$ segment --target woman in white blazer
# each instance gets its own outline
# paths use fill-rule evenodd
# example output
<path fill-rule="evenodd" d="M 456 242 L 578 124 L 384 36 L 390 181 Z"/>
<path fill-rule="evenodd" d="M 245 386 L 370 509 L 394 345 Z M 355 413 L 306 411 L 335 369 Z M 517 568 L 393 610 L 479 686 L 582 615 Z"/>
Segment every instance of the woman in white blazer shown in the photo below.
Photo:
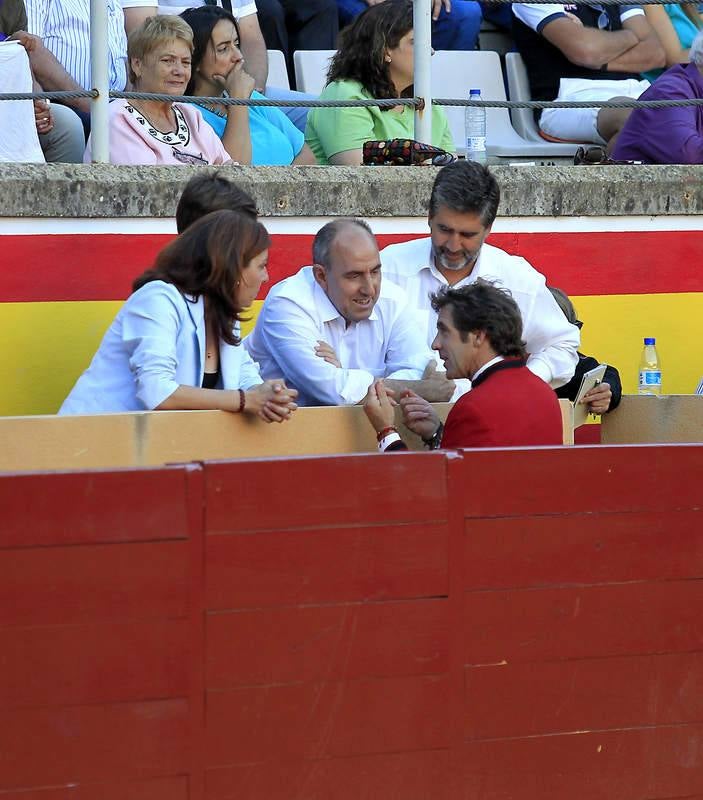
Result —
<path fill-rule="evenodd" d="M 249 216 L 223 209 L 202 217 L 160 252 L 153 267 L 134 281 L 133 292 L 113 321 L 91 363 L 62 405 L 59 414 L 90 414 L 144 410 L 217 409 L 256 415 L 268 422 L 285 421 L 295 409 L 296 390 L 286 388 L 284 380 L 262 382 L 258 368 L 241 345 L 239 332 L 241 312 L 252 304 L 262 283 L 268 279 L 266 266 L 270 241 L 266 228 Z"/>

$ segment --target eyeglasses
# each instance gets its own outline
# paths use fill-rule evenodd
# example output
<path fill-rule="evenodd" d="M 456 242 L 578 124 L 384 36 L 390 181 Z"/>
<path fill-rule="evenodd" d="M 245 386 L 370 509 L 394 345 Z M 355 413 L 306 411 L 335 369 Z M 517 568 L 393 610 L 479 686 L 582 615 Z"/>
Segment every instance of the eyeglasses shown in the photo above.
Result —
<path fill-rule="evenodd" d="M 577 319 L 573 324 L 580 330 L 583 326 L 583 322 Z"/>

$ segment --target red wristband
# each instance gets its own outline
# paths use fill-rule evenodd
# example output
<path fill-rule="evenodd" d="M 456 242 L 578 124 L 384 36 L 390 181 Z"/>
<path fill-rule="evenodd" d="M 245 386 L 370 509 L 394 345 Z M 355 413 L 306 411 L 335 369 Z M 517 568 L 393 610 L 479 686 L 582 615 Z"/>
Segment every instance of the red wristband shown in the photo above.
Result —
<path fill-rule="evenodd" d="M 397 428 L 394 426 L 388 426 L 377 433 L 377 441 L 380 442 L 384 437 L 393 432 L 397 433 Z"/>
<path fill-rule="evenodd" d="M 245 409 L 245 405 L 246 399 L 244 389 L 243 391 L 240 387 L 239 392 L 240 403 L 239 406 L 239 412 L 237 413 L 242 413 Z"/>

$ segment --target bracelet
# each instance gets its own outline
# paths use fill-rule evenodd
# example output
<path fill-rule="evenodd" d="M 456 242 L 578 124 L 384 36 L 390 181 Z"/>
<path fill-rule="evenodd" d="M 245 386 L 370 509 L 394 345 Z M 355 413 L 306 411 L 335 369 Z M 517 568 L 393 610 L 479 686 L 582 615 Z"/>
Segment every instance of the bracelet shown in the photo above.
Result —
<path fill-rule="evenodd" d="M 238 413 L 242 413 L 245 409 L 246 398 L 244 390 L 238 388 L 239 396 L 239 408 Z"/>
<path fill-rule="evenodd" d="M 397 430 L 395 426 L 388 426 L 377 433 L 377 441 L 379 442 L 389 434 L 392 433 L 397 433 Z"/>

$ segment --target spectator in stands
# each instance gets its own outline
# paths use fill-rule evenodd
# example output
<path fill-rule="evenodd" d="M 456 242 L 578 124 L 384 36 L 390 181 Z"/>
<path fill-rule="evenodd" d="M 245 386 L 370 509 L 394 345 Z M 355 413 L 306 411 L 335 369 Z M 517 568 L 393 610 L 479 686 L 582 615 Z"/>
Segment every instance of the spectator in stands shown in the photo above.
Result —
<path fill-rule="evenodd" d="M 513 33 L 517 47 L 525 62 L 533 100 L 604 101 L 639 97 L 649 83 L 640 79 L 640 73 L 663 66 L 665 57 L 664 51 L 641 7 L 632 5 L 606 6 L 582 4 L 570 5 L 513 3 L 514 24 Z M 545 138 L 612 145 L 631 109 L 617 108 L 553 108 L 542 111 L 538 121 Z"/>
<path fill-rule="evenodd" d="M 600 415 L 613 410 L 619 405 L 622 393 L 621 381 L 618 370 L 607 364 L 603 381 L 584 395 L 581 402 L 588 405 L 590 413 Z M 577 365 L 573 378 L 567 383 L 555 390 L 558 397 L 574 401 L 578 394 L 584 374 L 589 371 L 598 367 L 601 362 L 592 357 L 586 356 L 579 351 Z M 574 307 L 570 299 L 562 290 L 555 287 L 547 287 L 569 322 L 580 330 L 583 324 L 578 318 Z"/>
<path fill-rule="evenodd" d="M 567 322 L 545 285 L 545 278 L 526 261 L 485 243 L 496 216 L 500 199 L 500 190 L 496 179 L 484 165 L 468 161 L 459 161 L 442 168 L 435 179 L 429 203 L 430 237 L 388 246 L 381 254 L 384 275 L 407 292 L 410 304 L 423 316 L 426 341 L 430 343 L 435 339 L 437 316 L 429 301 L 429 294 L 447 287 L 458 288 L 473 283 L 479 278 L 495 281 L 510 291 L 521 312 L 524 337 L 528 354 L 527 367 L 554 388 L 571 380 L 577 362 L 578 330 Z M 470 387 L 464 382 L 459 391 L 465 391 Z"/>
<path fill-rule="evenodd" d="M 44 100 L 34 100 L 33 104 L 35 125 L 44 159 L 48 162 L 78 163 L 82 161 L 85 139 L 81 119 L 69 108 L 59 104 L 51 104 Z M 48 75 L 63 74 L 65 78 L 70 79 L 52 54 L 47 50 L 39 37 L 27 33 L 28 21 L 25 6 L 23 0 L 1 0 L 0 5 L 0 40 L 9 39 L 18 41 L 26 50 L 32 73 L 32 90 L 37 93 L 50 86 L 44 88 L 38 79 L 38 69 L 43 77 L 45 81 Z"/>
<path fill-rule="evenodd" d="M 401 97 L 413 85 L 413 0 L 385 0 L 363 12 L 340 35 L 339 48 L 332 60 L 328 74 L 328 84 L 320 96 L 321 100 L 384 99 Z M 414 109 L 405 105 L 391 108 L 366 107 L 348 108 L 315 108 L 308 116 L 306 139 L 319 162 L 337 165 L 358 165 L 362 163 L 362 149 L 364 141 L 414 137 Z M 439 106 L 432 106 L 432 143 L 452 153 L 454 146 L 445 113 Z"/>
<path fill-rule="evenodd" d="M 655 32 L 665 51 L 665 68 L 689 61 L 689 49 L 696 35 L 703 27 L 703 21 L 696 5 L 689 3 L 669 3 L 661 5 L 646 5 L 644 9 L 647 19 Z M 643 73 L 643 77 L 653 82 L 663 73 L 665 69 L 660 68 Z"/>
<path fill-rule="evenodd" d="M 176 220 L 177 230 L 179 234 L 183 232 L 197 220 L 209 213 L 219 210 L 229 210 L 236 211 L 253 219 L 257 220 L 257 211 L 255 202 L 251 196 L 231 181 L 217 173 L 200 172 L 188 181 L 181 195 L 176 210 Z"/>
<path fill-rule="evenodd" d="M 269 422 L 286 420 L 295 409 L 296 391 L 286 389 L 283 381 L 263 383 L 257 367 L 240 344 L 239 328 L 242 311 L 251 305 L 267 275 L 269 237 L 264 227 L 252 218 L 229 210 L 216 211 L 198 220 L 160 252 L 153 267 L 134 281 L 133 292 L 113 321 L 88 369 L 84 372 L 61 407 L 59 414 L 101 413 L 143 410 L 216 409 L 255 415 Z"/>
<path fill-rule="evenodd" d="M 703 106 L 683 106 L 667 108 L 636 108 L 628 119 L 615 145 L 612 156 L 617 159 L 636 160 L 651 164 L 703 164 Z M 668 70 L 641 96 L 641 100 L 672 100 L 703 99 L 703 32 L 697 35 L 690 49 L 691 63 L 675 65 Z"/>
<path fill-rule="evenodd" d="M 201 107 L 203 117 L 219 136 L 230 156 L 240 164 L 275 165 L 312 164 L 317 162 L 304 141 L 304 136 L 278 108 L 231 106 L 208 104 Z M 193 29 L 194 43 L 191 79 L 185 91 L 189 95 L 212 97 L 221 94 L 235 98 L 246 99 L 250 97 L 263 98 L 263 94 L 253 91 L 254 80 L 245 70 L 245 64 L 239 47 L 240 39 L 238 24 L 233 15 L 216 5 L 187 9 L 180 17 Z"/>
<path fill-rule="evenodd" d="M 109 109 L 110 141 L 110 161 L 116 164 L 183 164 L 200 165 L 229 163 L 231 159 L 220 140 L 197 108 L 190 104 L 182 104 L 159 100 L 116 100 L 111 103 Z M 192 30 L 180 17 L 159 16 L 148 18 L 144 24 L 129 35 L 129 79 L 136 91 L 176 96 L 183 95 L 191 76 Z M 85 160 L 90 161 L 90 140 L 86 151 Z"/>
<path fill-rule="evenodd" d="M 432 0 L 432 46 L 438 50 L 475 50 L 477 46 L 482 17 L 481 5 L 473 0 Z M 340 25 L 346 26 L 368 7 L 375 5 L 386 0 L 337 0 L 339 11 Z"/>
<path fill-rule="evenodd" d="M 259 19 L 255 0 L 195 0 L 187 4 L 180 0 L 122 0 L 125 19 L 125 26 L 128 34 L 155 13 L 177 15 L 192 7 L 198 8 L 208 4 L 223 7 L 233 15 L 238 22 L 242 53 L 249 73 L 254 78 L 256 91 L 266 94 L 268 98 L 273 100 L 314 99 L 314 96 L 267 84 L 268 62 L 267 46 L 259 24 Z M 305 131 L 308 109 L 301 107 L 286 107 L 281 109 L 291 120 L 301 132 Z"/>
<path fill-rule="evenodd" d="M 254 331 L 246 338 L 245 345 L 265 378 L 281 375 L 299 391 L 301 405 L 340 405 L 360 403 L 376 376 L 386 378 L 393 389 L 410 387 L 433 401 L 449 400 L 455 386 L 441 373 L 437 373 L 432 355 L 424 340 L 414 315 L 408 311 L 404 293 L 392 284 L 381 280 L 381 265 L 376 241 L 366 222 L 354 219 L 339 219 L 325 225 L 316 235 L 313 246 L 313 265 L 278 283 L 269 291 L 258 317 Z"/>
<path fill-rule="evenodd" d="M 432 406 L 412 392 L 402 392 L 400 399 L 405 424 L 423 439 L 428 448 L 499 447 L 557 445 L 563 444 L 561 413 L 555 393 L 525 366 L 525 354 L 520 311 L 509 293 L 486 281 L 480 280 L 458 289 L 445 289 L 431 296 L 432 308 L 438 313 L 437 330 L 432 346 L 444 361 L 448 378 L 471 379 L 474 388 L 456 402 L 443 425 Z M 371 387 L 364 404 L 365 411 L 376 431 L 381 451 L 406 449 L 394 426 L 394 408 L 381 381 Z"/>

